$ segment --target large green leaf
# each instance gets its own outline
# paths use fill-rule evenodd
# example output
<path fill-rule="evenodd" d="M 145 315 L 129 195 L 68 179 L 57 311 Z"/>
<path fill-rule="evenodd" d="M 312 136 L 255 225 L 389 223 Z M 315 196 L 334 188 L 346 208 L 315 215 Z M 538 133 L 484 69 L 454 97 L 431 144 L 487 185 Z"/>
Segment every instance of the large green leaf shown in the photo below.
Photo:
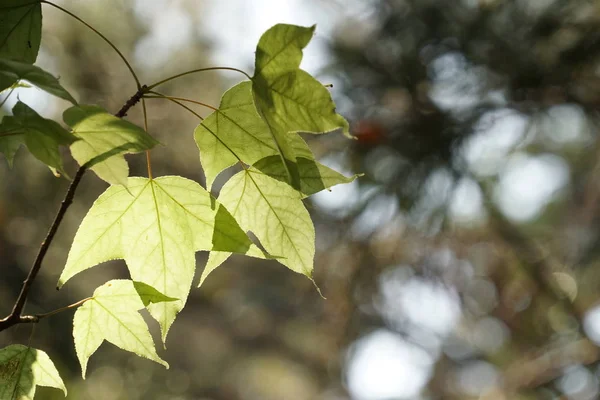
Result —
<path fill-rule="evenodd" d="M 139 291 L 134 282 L 127 280 L 112 280 L 97 288 L 94 292 L 93 297 L 77 309 L 73 322 L 73 333 L 76 352 L 82 368 L 82 375 L 85 379 L 88 360 L 101 344 L 105 340 L 124 350 L 132 352 L 161 364 L 168 368 L 168 364 L 158 356 L 151 336 L 145 321 L 138 311 L 142 309 L 151 302 L 155 303 L 168 302 L 175 300 L 164 295 L 147 285 L 141 285 Z"/>
<path fill-rule="evenodd" d="M 292 25 L 278 24 L 264 33 L 260 40 L 256 50 L 255 73 L 252 79 L 252 87 L 255 105 L 260 115 L 265 121 L 284 163 L 289 182 L 298 188 L 296 158 L 297 156 L 290 141 L 290 135 L 296 132 L 325 133 L 339 130 L 347 134 L 349 129 L 347 121 L 335 111 L 335 106 L 327 89 L 309 74 L 299 68 L 302 57 L 302 50 L 312 38 L 315 27 L 301 27 Z"/>
<path fill-rule="evenodd" d="M 207 186 L 210 189 L 217 175 L 223 170 L 233 165 L 240 160 L 246 164 L 255 166 L 263 172 L 283 181 L 287 181 L 287 172 L 281 160 L 276 144 L 273 140 L 266 123 L 260 118 L 253 104 L 251 82 L 247 81 L 238 84 L 224 94 L 218 111 L 213 112 L 196 128 L 195 139 L 200 152 L 201 162 L 206 176 Z M 350 182 L 354 178 L 347 178 L 315 161 L 311 151 L 300 135 L 289 135 L 288 139 L 297 159 L 297 171 L 300 181 L 300 189 L 306 196 L 337 184 Z"/>
<path fill-rule="evenodd" d="M 0 349 L 0 400 L 30 400 L 34 399 L 37 386 L 44 386 L 60 389 L 67 395 L 67 390 L 55 366 L 47 354 L 43 351 L 19 344 L 16 344 Z"/>
<path fill-rule="evenodd" d="M 59 287 L 74 275 L 105 261 L 116 259 L 125 259 L 132 278 L 148 284 L 168 296 L 180 299 L 174 302 L 149 305 L 148 309 L 161 326 L 163 341 L 176 316 L 185 304 L 195 271 L 195 251 L 210 250 L 240 253 L 261 257 L 265 257 L 262 251 L 252 243 L 225 208 L 197 183 L 181 177 L 161 177 L 156 179 L 130 178 L 126 189 L 122 186 L 111 186 L 98 198 L 82 222 L 76 235 L 65 266 L 59 281 Z"/>
<path fill-rule="evenodd" d="M 19 101 L 13 108 L 13 116 L 5 116 L 0 124 L 0 149 L 5 155 L 10 165 L 20 142 L 24 142 L 27 146 L 30 152 L 38 159 L 50 167 L 54 168 L 64 174 L 61 156 L 59 150 L 59 145 L 70 145 L 78 139 L 54 121 L 41 117 L 32 109 L 25 104 Z"/>
<path fill-rule="evenodd" d="M 64 99 L 74 104 L 78 102 L 72 97 L 70 93 L 63 88 L 54 76 L 38 67 L 27 63 L 0 58 L 0 92 L 10 87 L 16 82 L 20 80 L 25 80 L 43 90 L 51 94 Z"/>
<path fill-rule="evenodd" d="M 119 151 L 104 161 L 98 163 L 91 168 L 100 178 L 112 184 L 126 185 L 129 169 L 123 154 L 143 151 L 154 147 L 158 142 L 141 128 L 125 120 L 115 117 L 100 107 L 85 105 L 79 105 L 67 109 L 63 115 L 64 122 L 71 127 L 75 136 L 81 139 L 71 145 L 71 152 L 77 162 L 82 165 L 99 156 L 116 149 Z"/>
<path fill-rule="evenodd" d="M 313 263 L 315 248 L 315 231 L 309 214 L 301 201 L 302 195 L 287 184 L 270 177 L 252 168 L 240 172 L 232 177 L 222 188 L 218 200 L 229 210 L 244 230 L 253 232 L 267 251 L 271 254 L 282 257 L 277 260 L 294 271 L 312 278 Z M 215 258 L 223 259 L 224 255 Z"/>
<path fill-rule="evenodd" d="M 33 0 L 3 0 L 0 5 L 0 57 L 6 58 L 32 64 L 35 62 L 40 47 L 42 22 L 41 2 Z"/>

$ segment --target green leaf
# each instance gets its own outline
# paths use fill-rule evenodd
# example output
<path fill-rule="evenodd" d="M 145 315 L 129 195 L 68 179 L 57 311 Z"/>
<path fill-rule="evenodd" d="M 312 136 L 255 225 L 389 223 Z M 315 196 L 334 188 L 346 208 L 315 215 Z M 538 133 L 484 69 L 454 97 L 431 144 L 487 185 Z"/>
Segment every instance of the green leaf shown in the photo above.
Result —
<path fill-rule="evenodd" d="M 148 305 L 148 309 L 161 326 L 163 342 L 178 312 L 182 309 L 187 299 L 195 270 L 195 251 L 210 250 L 240 253 L 265 258 L 265 254 L 251 242 L 226 209 L 197 183 L 181 177 L 161 177 L 156 179 L 130 178 L 126 189 L 122 186 L 111 186 L 98 198 L 82 222 L 73 242 L 65 267 L 59 280 L 59 287 L 76 274 L 105 261 L 123 258 L 127 263 L 132 279 L 148 284 L 167 296 L 179 299 L 173 302 Z"/>
<path fill-rule="evenodd" d="M 200 152 L 201 162 L 206 176 L 207 186 L 210 189 L 217 175 L 223 170 L 235 164 L 239 159 L 249 166 L 259 162 L 256 167 L 265 173 L 285 182 L 287 178 L 286 170 L 280 159 L 278 149 L 269 132 L 267 124 L 260 118 L 253 104 L 251 82 L 245 81 L 228 90 L 223 96 L 218 111 L 212 113 L 196 128 L 195 139 Z M 297 170 L 300 181 L 300 189 L 306 196 L 337 184 L 350 182 L 355 178 L 348 178 L 316 162 L 310 149 L 299 135 L 289 135 L 289 141 L 298 160 Z"/>
<path fill-rule="evenodd" d="M 299 157 L 296 163 L 298 170 L 300 186 L 299 190 L 303 197 L 307 197 L 323 190 L 339 184 L 352 182 L 358 176 L 347 177 L 311 159 Z M 287 182 L 287 178 L 286 171 L 279 156 L 271 156 L 262 159 L 258 162 L 254 164 L 254 168 L 271 177 L 285 183 Z"/>
<path fill-rule="evenodd" d="M 290 141 L 290 134 L 297 132 L 322 133 L 341 131 L 349 136 L 349 126 L 346 120 L 335 112 L 335 106 L 327 89 L 309 74 L 299 68 L 302 57 L 302 50 L 312 38 L 315 27 L 301 27 L 292 25 L 278 24 L 267 31 L 261 38 L 256 50 L 255 73 L 252 79 L 252 87 L 255 104 L 259 114 L 265 121 L 282 158 L 289 182 L 298 187 L 295 169 L 296 155 Z"/>
<path fill-rule="evenodd" d="M 16 82 L 20 80 L 25 80 L 45 91 L 51 94 L 66 100 L 74 104 L 78 102 L 72 97 L 70 93 L 63 88 L 54 76 L 38 67 L 27 63 L 0 58 L 0 91 L 10 87 Z"/>
<path fill-rule="evenodd" d="M 39 160 L 50 167 L 55 169 L 64 174 L 61 155 L 58 146 L 61 145 L 70 145 L 78 139 L 54 121 L 41 117 L 32 109 L 25 104 L 19 101 L 13 108 L 13 116 L 5 116 L 0 124 L 0 150 L 5 154 L 10 165 L 20 143 L 24 142 L 27 146 L 30 152 Z"/>
<path fill-rule="evenodd" d="M 269 254 L 280 256 L 279 262 L 296 272 L 301 273 L 311 278 L 312 274 L 315 249 L 315 230 L 309 215 L 301 200 L 302 195 L 287 184 L 270 177 L 253 168 L 240 172 L 232 177 L 222 188 L 218 199 L 232 214 L 245 231 L 252 231 L 260 241 Z M 219 261 L 223 256 L 215 258 Z"/>
<path fill-rule="evenodd" d="M 10 168 L 12 169 L 14 157 L 21 145 L 24 144 L 24 136 L 19 125 L 14 121 L 14 117 L 10 116 L 5 116 L 0 124 L 0 153 L 4 154 Z"/>
<path fill-rule="evenodd" d="M 133 281 L 133 284 L 145 307 L 146 307 L 151 303 L 157 303 L 171 301 L 175 301 L 178 299 L 171 297 L 169 297 L 161 293 L 153 287 L 149 285 L 142 282 Z"/>
<path fill-rule="evenodd" d="M 158 142 L 141 128 L 129 122 L 113 116 L 99 106 L 79 105 L 67 109 L 63 115 L 64 122 L 71 127 L 75 136 L 81 139 L 71 145 L 71 152 L 76 161 L 81 165 L 85 164 L 99 156 L 110 154 L 109 158 L 96 163 L 91 169 L 102 179 L 112 184 L 126 185 L 129 169 L 123 154 L 139 152 L 153 148 Z M 120 149 L 115 154 L 109 153 L 116 149 Z"/>
<path fill-rule="evenodd" d="M 31 64 L 35 62 L 39 50 L 41 39 L 42 17 L 40 1 L 24 0 L 3 0 L 0 9 L 0 57 L 6 58 Z"/>
<path fill-rule="evenodd" d="M 132 352 L 141 357 L 147 358 L 163 365 L 168 368 L 168 364 L 158 356 L 151 336 L 145 321 L 138 311 L 144 308 L 150 301 L 173 301 L 169 297 L 162 295 L 155 290 L 150 292 L 146 284 L 141 292 L 136 290 L 139 286 L 128 280 L 112 280 L 97 288 L 94 292 L 92 298 L 79 307 L 75 313 L 73 324 L 73 333 L 76 352 L 82 368 L 82 375 L 85 379 L 88 360 L 101 344 L 105 340 L 124 350 Z"/>
<path fill-rule="evenodd" d="M 18 344 L 0 349 L 0 400 L 11 400 L 15 399 L 24 400 L 30 400 L 34 398 L 37 386 L 45 386 L 60 389 L 67 395 L 67 390 L 57 370 L 50 358 L 44 351 Z"/>

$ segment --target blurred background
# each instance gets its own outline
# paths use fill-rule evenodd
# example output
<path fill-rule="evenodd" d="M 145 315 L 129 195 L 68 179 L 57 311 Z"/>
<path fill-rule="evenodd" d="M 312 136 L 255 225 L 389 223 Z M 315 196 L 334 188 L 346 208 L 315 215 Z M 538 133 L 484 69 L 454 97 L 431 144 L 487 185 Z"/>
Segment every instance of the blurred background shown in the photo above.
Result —
<path fill-rule="evenodd" d="M 598 140 L 600 93 L 600 0 L 284 0 L 195 0 L 57 1 L 107 35 L 127 55 L 145 84 L 190 69 L 221 65 L 252 71 L 254 50 L 261 33 L 277 22 L 317 26 L 317 34 L 306 51 L 302 67 L 332 86 L 339 112 L 349 119 L 356 142 L 333 135 L 310 139 L 310 144 L 322 162 L 348 174 L 365 173 L 358 181 L 314 196 L 306 202 L 318 230 L 315 278 L 328 300 L 320 299 L 309 280 L 272 262 L 236 257 L 214 272 L 200 289 L 193 289 L 187 305 L 170 331 L 166 349 L 158 351 L 171 365 L 170 371 L 105 343 L 91 359 L 87 379 L 82 381 L 73 346 L 70 312 L 61 313 L 33 327 L 22 325 L 0 333 L 0 346 L 26 342 L 47 352 L 57 365 L 73 399 L 329 400 L 458 399 L 600 399 L 600 144 Z M 68 185 L 22 150 L 12 170 L 0 162 L 0 315 L 7 315 Z M 56 75 L 81 103 L 98 104 L 115 113 L 136 90 L 128 71 L 112 50 L 81 24 L 45 5 L 43 39 L 37 64 Z M 112 278 L 128 276 L 123 262 L 107 263 L 77 276 L 58 293 L 54 288 L 79 222 L 106 184 L 88 173 L 50 251 L 27 304 L 28 313 L 46 312 L 89 296 L 95 287 Z M 150 133 L 165 145 L 152 150 L 154 175 L 180 175 L 204 182 L 192 133 L 198 122 L 192 115 L 163 100 L 148 99 Z M 180 79 L 162 87 L 162 92 L 218 105 L 221 93 L 242 79 L 238 74 L 210 72 Z M 18 97 L 44 116 L 58 119 L 68 105 L 35 89 L 19 89 Z M 144 155 L 130 156 L 131 175 L 145 175 Z M 60 391 L 39 388 L 37 399 L 62 399 Z M 12 95 L 0 112 L 9 113 L 18 95 Z M 141 125 L 139 106 L 128 117 Z M 207 254 L 197 254 L 200 271 Z M 66 167 L 74 173 L 76 166 L 71 160 Z M 157 325 L 149 320 L 156 339 Z"/>

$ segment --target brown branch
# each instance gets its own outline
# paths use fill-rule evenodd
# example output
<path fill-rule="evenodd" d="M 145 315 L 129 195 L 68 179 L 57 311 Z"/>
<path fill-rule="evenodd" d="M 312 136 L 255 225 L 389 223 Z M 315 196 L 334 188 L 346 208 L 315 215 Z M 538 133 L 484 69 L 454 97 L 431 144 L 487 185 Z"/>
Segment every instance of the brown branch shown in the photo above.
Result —
<path fill-rule="evenodd" d="M 87 163 L 79 168 L 73 180 L 70 185 L 52 224 L 44 240 L 41 245 L 35 260 L 24 282 L 18 297 L 10 314 L 6 317 L 0 320 L 0 332 L 9 328 L 14 325 L 22 323 L 37 323 L 41 316 L 21 315 L 31 287 L 39 272 L 46 254 L 62 221 L 62 220 L 73 200 L 77 188 L 87 168 Z M 148 88 L 144 85 L 128 100 L 115 116 L 119 118 L 124 117 L 131 107 L 133 107 L 141 98 Z M 46 317 L 46 314 L 41 315 Z"/>
<path fill-rule="evenodd" d="M 148 91 L 148 87 L 146 85 L 142 85 L 140 89 L 131 97 L 115 115 L 119 118 L 121 118 L 125 117 L 130 108 L 132 107 L 139 102 L 144 94 Z"/>

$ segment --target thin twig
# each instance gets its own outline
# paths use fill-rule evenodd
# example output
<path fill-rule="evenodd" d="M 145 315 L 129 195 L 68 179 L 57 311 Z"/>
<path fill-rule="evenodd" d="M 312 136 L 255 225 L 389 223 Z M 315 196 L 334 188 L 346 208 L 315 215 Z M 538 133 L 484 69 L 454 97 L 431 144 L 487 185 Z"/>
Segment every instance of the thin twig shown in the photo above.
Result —
<path fill-rule="evenodd" d="M 189 102 L 206 107 L 214 111 L 219 111 L 218 108 L 202 102 L 186 98 L 170 96 L 165 95 L 161 93 L 155 91 L 149 90 L 148 93 L 156 95 L 157 97 L 152 96 L 144 95 L 144 98 L 164 98 L 172 100 L 176 100 L 180 101 Z"/>
<path fill-rule="evenodd" d="M 149 96 L 145 95 L 144 98 L 147 99 L 165 99 L 170 101 L 180 106 L 188 111 L 194 115 L 202 121 L 204 120 L 204 118 L 194 111 L 194 110 L 171 97 L 166 96 L 162 95 L 158 96 Z M 156 92 L 151 92 L 154 93 Z"/>
<path fill-rule="evenodd" d="M 252 80 L 248 73 L 240 69 L 231 67 L 210 67 L 206 68 L 202 68 L 184 72 L 170 77 L 149 85 L 149 89 L 152 89 L 158 86 L 175 79 L 191 74 L 201 72 L 220 70 L 234 71 L 240 73 L 244 75 L 250 80 Z"/>

